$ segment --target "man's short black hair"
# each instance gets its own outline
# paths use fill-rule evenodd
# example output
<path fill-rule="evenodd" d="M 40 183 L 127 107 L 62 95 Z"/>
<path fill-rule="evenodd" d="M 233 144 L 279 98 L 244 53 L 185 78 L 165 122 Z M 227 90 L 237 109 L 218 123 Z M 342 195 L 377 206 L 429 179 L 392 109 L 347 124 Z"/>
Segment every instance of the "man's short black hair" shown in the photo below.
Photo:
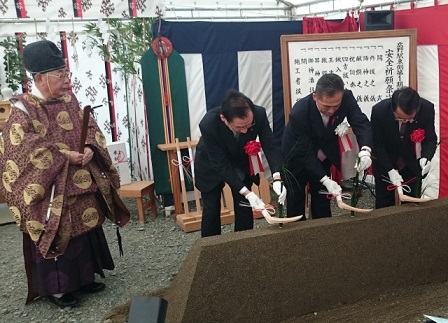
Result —
<path fill-rule="evenodd" d="M 316 84 L 315 93 L 318 98 L 328 97 L 332 97 L 336 94 L 344 91 L 344 82 L 340 76 L 336 74 L 332 73 L 328 73 L 321 76 Z"/>
<path fill-rule="evenodd" d="M 242 93 L 233 89 L 229 89 L 226 93 L 223 99 L 221 107 L 221 113 L 228 122 L 232 122 L 234 118 L 244 118 L 248 115 L 248 111 L 251 110 L 254 112 L 254 105 L 252 101 Z"/>
<path fill-rule="evenodd" d="M 417 112 L 419 108 L 421 103 L 421 99 L 417 91 L 409 87 L 404 87 L 397 90 L 393 93 L 392 98 L 392 108 L 395 112 L 398 106 L 406 115 L 411 115 L 415 112 Z"/>

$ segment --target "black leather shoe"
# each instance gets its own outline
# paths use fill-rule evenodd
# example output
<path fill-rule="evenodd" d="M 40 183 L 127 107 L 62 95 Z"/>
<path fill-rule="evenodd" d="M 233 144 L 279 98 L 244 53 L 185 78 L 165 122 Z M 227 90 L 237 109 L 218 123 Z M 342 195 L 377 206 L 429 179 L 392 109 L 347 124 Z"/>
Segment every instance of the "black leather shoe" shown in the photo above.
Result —
<path fill-rule="evenodd" d="M 80 288 L 80 292 L 87 293 L 96 293 L 104 290 L 105 288 L 105 284 L 103 283 L 92 282 L 92 283 L 85 285 Z"/>
<path fill-rule="evenodd" d="M 62 297 L 58 298 L 53 296 L 48 296 L 48 299 L 55 304 L 62 308 L 67 307 L 74 307 L 78 306 L 79 302 L 79 301 L 73 294 L 69 292 L 70 293 L 65 293 Z"/>

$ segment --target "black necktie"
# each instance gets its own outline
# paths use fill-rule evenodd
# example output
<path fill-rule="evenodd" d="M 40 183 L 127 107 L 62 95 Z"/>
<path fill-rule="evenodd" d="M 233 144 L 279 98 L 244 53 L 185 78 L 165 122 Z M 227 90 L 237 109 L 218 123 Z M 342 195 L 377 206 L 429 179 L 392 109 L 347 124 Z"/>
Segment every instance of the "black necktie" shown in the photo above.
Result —
<path fill-rule="evenodd" d="M 400 156 L 398 160 L 397 159 L 396 167 L 400 170 L 402 170 L 406 165 L 403 158 Z M 401 122 L 399 130 L 400 138 L 401 139 L 403 139 L 406 128 L 406 124 L 408 123 Z"/>
<path fill-rule="evenodd" d="M 399 130 L 400 138 L 403 138 L 404 136 L 404 135 L 406 128 L 406 124 L 408 123 L 401 122 L 400 128 Z"/>

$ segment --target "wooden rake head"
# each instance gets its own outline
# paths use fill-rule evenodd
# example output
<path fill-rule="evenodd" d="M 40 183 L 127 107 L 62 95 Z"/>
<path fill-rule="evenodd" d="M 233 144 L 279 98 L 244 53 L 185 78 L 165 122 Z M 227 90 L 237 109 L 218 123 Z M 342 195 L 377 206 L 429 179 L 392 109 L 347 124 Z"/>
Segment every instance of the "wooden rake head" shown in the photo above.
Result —
<path fill-rule="evenodd" d="M 341 196 L 339 194 L 336 198 L 338 207 L 342 209 L 343 209 L 360 213 L 368 213 L 374 210 L 372 209 L 364 209 L 353 207 L 344 203 Z"/>
<path fill-rule="evenodd" d="M 397 191 L 399 199 L 402 202 L 409 202 L 416 203 L 427 202 L 433 200 L 432 198 L 417 198 L 406 195 L 403 193 L 403 189 L 400 185 L 400 187 L 397 187 Z"/>
<path fill-rule="evenodd" d="M 280 224 L 294 222 L 302 218 L 304 216 L 302 215 L 293 217 L 285 218 L 272 217 L 269 213 L 264 207 L 261 211 L 261 212 L 265 219 L 269 224 Z"/>

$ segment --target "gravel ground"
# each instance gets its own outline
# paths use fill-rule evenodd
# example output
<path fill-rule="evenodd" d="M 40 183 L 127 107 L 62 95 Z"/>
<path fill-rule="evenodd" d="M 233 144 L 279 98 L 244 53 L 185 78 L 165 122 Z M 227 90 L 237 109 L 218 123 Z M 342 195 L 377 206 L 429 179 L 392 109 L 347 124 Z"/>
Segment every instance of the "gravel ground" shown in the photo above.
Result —
<path fill-rule="evenodd" d="M 137 296 L 168 287 L 194 242 L 200 237 L 200 232 L 184 233 L 172 216 L 165 216 L 165 211 L 161 207 L 156 218 L 146 213 L 146 222 L 143 226 L 137 222 L 136 204 L 134 199 L 123 199 L 131 212 L 131 221 L 126 227 L 120 230 L 123 242 L 124 256 L 119 257 L 114 225 L 108 222 L 103 226 L 116 266 L 115 270 L 106 272 L 106 279 L 98 277 L 97 281 L 106 283 L 106 290 L 95 295 L 83 295 L 80 304 L 77 308 L 72 308 L 61 309 L 44 298 L 36 300 L 25 306 L 27 288 L 22 253 L 22 243 L 21 234 L 14 223 L 0 226 L 0 248 L 1 252 L 0 263 L 0 279 L 1 283 L 0 302 L 0 323 L 14 323 L 18 322 L 37 323 L 80 322 L 107 323 L 107 314 L 115 307 L 129 302 L 132 296 Z M 359 207 L 372 207 L 373 201 L 371 194 L 367 192 L 361 199 L 359 203 Z M 255 230 L 267 226 L 267 222 L 262 219 L 255 219 Z M 223 229 L 223 234 L 233 231 L 233 225 L 225 225 Z M 332 202 L 334 216 L 347 211 L 337 210 Z"/>

